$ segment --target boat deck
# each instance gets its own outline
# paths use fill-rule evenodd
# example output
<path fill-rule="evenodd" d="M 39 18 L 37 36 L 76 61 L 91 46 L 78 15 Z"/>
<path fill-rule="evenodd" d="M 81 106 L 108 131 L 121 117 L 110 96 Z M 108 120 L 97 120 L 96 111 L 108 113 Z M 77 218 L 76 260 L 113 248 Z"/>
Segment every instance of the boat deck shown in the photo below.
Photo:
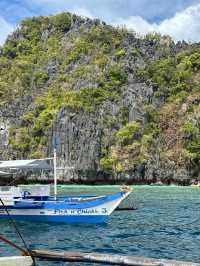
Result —
<path fill-rule="evenodd" d="M 0 257 L 0 265 L 3 266 L 14 266 L 18 265 L 23 266 L 32 266 L 33 264 L 32 258 L 29 256 L 10 256 L 8 257 Z"/>

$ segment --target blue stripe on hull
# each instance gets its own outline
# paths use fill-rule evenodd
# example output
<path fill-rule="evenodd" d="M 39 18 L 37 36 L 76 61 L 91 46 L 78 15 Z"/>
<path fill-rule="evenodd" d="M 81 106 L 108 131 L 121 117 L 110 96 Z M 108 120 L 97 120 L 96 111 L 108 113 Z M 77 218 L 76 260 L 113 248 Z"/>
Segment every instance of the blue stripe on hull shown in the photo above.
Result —
<path fill-rule="evenodd" d="M 18 220 L 26 221 L 49 222 L 55 222 L 74 223 L 106 223 L 108 218 L 108 216 L 104 215 L 87 215 L 89 216 L 83 215 L 79 216 L 73 215 L 67 216 L 60 216 L 42 215 L 10 215 L 13 219 Z M 7 219 L 8 219 L 8 216 L 6 215 L 0 215 L 0 218 Z"/>

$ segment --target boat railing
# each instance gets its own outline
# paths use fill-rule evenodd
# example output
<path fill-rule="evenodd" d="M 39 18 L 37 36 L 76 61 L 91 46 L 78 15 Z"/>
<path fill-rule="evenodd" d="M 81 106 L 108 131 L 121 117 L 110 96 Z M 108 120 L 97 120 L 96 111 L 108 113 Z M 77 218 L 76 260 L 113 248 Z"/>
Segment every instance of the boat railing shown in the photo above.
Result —
<path fill-rule="evenodd" d="M 25 193 L 26 191 L 27 195 L 28 195 L 33 197 L 35 196 L 46 197 L 50 196 L 50 185 L 21 185 L 19 186 L 20 190 L 21 193 Z M 26 196 L 26 195 L 22 195 L 25 196 Z"/>

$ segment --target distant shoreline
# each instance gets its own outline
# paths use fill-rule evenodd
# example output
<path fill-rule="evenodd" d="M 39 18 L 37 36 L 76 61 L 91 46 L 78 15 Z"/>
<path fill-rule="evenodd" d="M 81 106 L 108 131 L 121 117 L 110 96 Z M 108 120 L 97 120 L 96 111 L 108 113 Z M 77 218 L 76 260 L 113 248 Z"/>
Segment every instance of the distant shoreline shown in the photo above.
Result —
<path fill-rule="evenodd" d="M 128 185 L 132 186 L 136 185 L 157 186 L 188 186 L 195 185 L 193 186 L 200 184 L 200 182 L 197 178 L 189 179 L 174 179 L 162 178 L 162 182 L 159 178 L 158 180 L 154 179 L 141 179 L 133 178 L 129 179 L 123 178 L 119 179 L 111 178 L 106 179 L 105 177 L 103 178 L 88 177 L 84 176 L 77 178 L 67 179 L 67 177 L 60 177 L 57 181 L 58 185 L 80 185 L 99 186 L 103 186 L 107 185 L 109 186 L 116 185 L 120 186 L 121 185 Z M 0 185 L 9 186 L 7 185 L 30 184 L 38 184 L 36 183 L 45 184 L 53 184 L 54 180 L 53 181 L 53 176 L 45 175 L 32 175 L 28 173 L 25 175 L 19 175 L 11 177 L 5 177 L 0 179 Z"/>
<path fill-rule="evenodd" d="M 58 186 L 63 186 L 61 185 L 68 186 L 120 186 L 125 184 L 131 186 L 145 186 L 154 187 L 154 186 L 158 187 L 162 187 L 166 186 L 170 187 L 171 186 L 180 186 L 178 187 L 191 186 L 198 187 L 198 182 L 193 183 L 185 182 L 157 182 L 153 183 L 147 182 L 128 182 L 124 180 L 125 181 L 116 181 L 114 180 L 109 182 L 105 182 L 90 180 L 84 181 L 80 180 L 72 181 L 63 181 L 58 180 Z M 4 178 L 0 180 L 0 186 L 18 185 L 21 184 L 31 185 L 36 184 L 52 184 L 53 186 L 53 179 L 30 179 L 24 179 L 26 178 L 18 179 L 10 179 Z"/>

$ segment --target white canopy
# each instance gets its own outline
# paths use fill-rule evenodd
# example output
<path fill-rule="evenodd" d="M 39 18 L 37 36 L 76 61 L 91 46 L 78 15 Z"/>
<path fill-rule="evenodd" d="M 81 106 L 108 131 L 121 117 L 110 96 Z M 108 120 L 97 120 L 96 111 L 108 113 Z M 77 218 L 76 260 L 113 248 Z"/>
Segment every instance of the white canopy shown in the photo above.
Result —
<path fill-rule="evenodd" d="M 52 168 L 47 162 L 50 158 L 48 159 L 41 159 L 23 160 L 14 160 L 4 161 L 0 161 L 0 169 L 16 169 L 33 170 L 51 170 Z"/>

